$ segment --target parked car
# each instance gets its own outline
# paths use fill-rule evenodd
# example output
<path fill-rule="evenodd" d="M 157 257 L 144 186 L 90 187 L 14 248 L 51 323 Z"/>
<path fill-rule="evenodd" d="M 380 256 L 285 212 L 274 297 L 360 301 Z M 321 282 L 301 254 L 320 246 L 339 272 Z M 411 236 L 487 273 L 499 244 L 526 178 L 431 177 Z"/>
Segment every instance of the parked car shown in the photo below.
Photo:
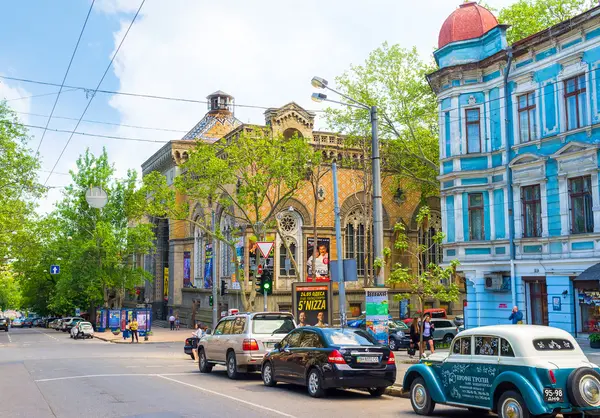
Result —
<path fill-rule="evenodd" d="M 457 316 L 453 319 L 454 323 L 458 326 L 463 326 L 464 324 L 464 316 L 460 315 L 458 316 Z"/>
<path fill-rule="evenodd" d="M 552 417 L 561 414 L 565 417 L 600 416 L 600 369 L 589 361 L 573 337 L 566 331 L 552 327 L 529 325 L 500 325 L 469 329 L 460 333 L 454 340 L 449 353 L 435 353 L 407 370 L 403 383 L 403 388 L 410 388 L 410 397 L 413 410 L 419 415 L 431 415 L 436 404 L 460 405 L 474 410 L 495 412 L 502 418 Z"/>
<path fill-rule="evenodd" d="M 431 319 L 431 322 L 434 326 L 434 330 L 433 337 L 434 341 L 442 342 L 448 345 L 452 340 L 459 332 L 459 328 L 452 320 L 446 319 Z"/>
<path fill-rule="evenodd" d="M 85 338 L 93 338 L 94 334 L 94 330 L 92 325 L 90 322 L 82 321 L 78 321 L 75 325 L 71 327 L 70 331 L 70 335 L 72 339 Z"/>
<path fill-rule="evenodd" d="M 257 313 L 247 313 L 228 316 L 220 320 L 213 331 L 209 330 L 198 343 L 199 364 L 200 372 L 205 373 L 211 372 L 214 365 L 226 365 L 228 378 L 234 379 L 238 377 L 239 372 L 254 371 L 260 370 L 262 360 L 266 352 L 273 349 L 275 345 L 292 330 L 297 327 L 294 318 L 290 313 L 272 312 L 261 312 Z"/>
<path fill-rule="evenodd" d="M 23 326 L 23 322 L 21 318 L 15 318 L 12 322 L 11 327 L 16 328 L 21 328 Z"/>
<path fill-rule="evenodd" d="M 410 345 L 410 339 L 407 334 L 409 333 L 409 327 L 401 321 L 390 320 L 388 324 L 389 346 L 392 351 L 395 351 L 401 349 L 407 349 Z M 352 328 L 361 329 L 366 331 L 366 319 L 362 318 L 364 319 L 359 319 L 352 322 L 352 325 L 348 324 L 349 327 Z"/>
<path fill-rule="evenodd" d="M 7 318 L 1 315 L 0 316 L 0 329 L 4 329 L 5 333 L 9 331 L 9 324 L 10 320 Z"/>
<path fill-rule="evenodd" d="M 32 326 L 37 327 L 42 327 L 43 325 L 43 321 L 45 321 L 41 318 L 33 318 L 32 321 Z"/>
<path fill-rule="evenodd" d="M 63 319 L 61 322 L 60 329 L 64 332 L 68 332 L 77 322 L 82 321 L 83 321 L 83 318 L 79 317 L 68 317 Z"/>
<path fill-rule="evenodd" d="M 53 320 L 54 325 L 55 326 L 51 327 L 57 331 L 59 331 L 61 330 L 63 318 L 59 318 L 54 321 Z"/>
<path fill-rule="evenodd" d="M 188 355 L 193 358 L 192 350 L 197 348 L 199 339 L 196 337 L 189 337 L 191 338 L 186 338 L 184 345 L 184 353 Z"/>
<path fill-rule="evenodd" d="M 425 309 L 424 312 L 423 316 L 429 316 L 433 319 L 447 319 L 447 314 L 445 309 L 443 308 L 432 308 L 428 309 Z M 420 317 L 422 312 L 418 311 L 417 311 L 409 318 L 404 319 L 403 322 L 408 325 L 411 323 L 414 317 Z"/>
<path fill-rule="evenodd" d="M 32 328 L 33 324 L 32 322 L 32 318 L 24 318 L 22 321 L 22 326 L 23 328 L 27 327 Z"/>
<path fill-rule="evenodd" d="M 396 378 L 396 367 L 394 353 L 386 346 L 379 345 L 376 340 L 365 331 L 354 328 L 330 328 L 302 327 L 291 332 L 266 355 L 262 363 L 262 373 L 263 383 L 267 386 L 273 386 L 279 381 L 307 386 L 309 395 L 315 397 L 322 397 L 328 388 L 364 388 L 374 396 L 381 396 L 387 387 L 392 385 Z"/>

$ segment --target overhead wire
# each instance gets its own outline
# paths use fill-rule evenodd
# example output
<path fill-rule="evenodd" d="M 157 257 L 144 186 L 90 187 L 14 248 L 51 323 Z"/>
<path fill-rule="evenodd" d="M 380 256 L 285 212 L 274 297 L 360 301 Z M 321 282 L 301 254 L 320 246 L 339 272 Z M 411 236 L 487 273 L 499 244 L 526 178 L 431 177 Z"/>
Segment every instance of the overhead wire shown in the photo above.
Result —
<path fill-rule="evenodd" d="M 68 66 L 66 70 L 61 84 L 48 119 L 44 130 L 41 137 L 36 150 L 36 154 L 38 153 L 41 146 L 44 140 L 45 135 L 48 127 L 51 121 L 65 83 L 67 78 L 74 59 L 87 24 L 95 2 L 95 0 L 92 0 L 91 4 L 80 32 L 74 49 L 71 56 Z"/>
<path fill-rule="evenodd" d="M 59 156 L 44 183 L 44 187 L 52 175 L 52 173 L 56 168 L 62 157 L 65 151 L 72 139 L 78 127 L 90 106 L 96 94 L 112 65 L 124 42 L 128 35 L 130 30 L 137 18 L 146 0 L 142 0 L 142 1 L 125 33 L 113 55 L 94 91 L 89 100 L 76 125 L 63 148 Z"/>

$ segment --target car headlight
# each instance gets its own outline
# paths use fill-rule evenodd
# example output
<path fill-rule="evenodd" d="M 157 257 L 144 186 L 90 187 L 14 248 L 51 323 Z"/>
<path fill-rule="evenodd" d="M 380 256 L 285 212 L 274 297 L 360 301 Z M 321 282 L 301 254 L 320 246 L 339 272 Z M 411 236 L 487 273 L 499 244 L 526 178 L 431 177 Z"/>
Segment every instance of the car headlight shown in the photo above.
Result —
<path fill-rule="evenodd" d="M 600 382 L 594 377 L 589 375 L 582 378 L 580 385 L 581 390 L 581 394 L 587 403 L 591 405 L 595 405 L 600 403 Z"/>

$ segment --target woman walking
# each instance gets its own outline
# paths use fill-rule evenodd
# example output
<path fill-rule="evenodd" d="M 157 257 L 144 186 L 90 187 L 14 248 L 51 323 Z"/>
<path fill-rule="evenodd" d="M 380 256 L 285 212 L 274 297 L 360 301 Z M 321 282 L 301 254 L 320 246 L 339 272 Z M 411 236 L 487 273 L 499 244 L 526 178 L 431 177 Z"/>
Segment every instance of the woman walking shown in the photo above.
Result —
<path fill-rule="evenodd" d="M 423 347 L 423 353 L 428 346 L 432 355 L 434 352 L 434 345 L 433 334 L 435 329 L 433 323 L 431 323 L 431 318 L 428 314 L 424 319 L 423 326 L 422 325 L 423 341 L 426 347 Z"/>
<path fill-rule="evenodd" d="M 410 329 L 410 348 L 409 353 L 411 358 L 413 357 L 418 346 L 419 350 L 419 357 L 421 357 L 420 341 L 420 334 L 418 318 L 414 317 Z"/>

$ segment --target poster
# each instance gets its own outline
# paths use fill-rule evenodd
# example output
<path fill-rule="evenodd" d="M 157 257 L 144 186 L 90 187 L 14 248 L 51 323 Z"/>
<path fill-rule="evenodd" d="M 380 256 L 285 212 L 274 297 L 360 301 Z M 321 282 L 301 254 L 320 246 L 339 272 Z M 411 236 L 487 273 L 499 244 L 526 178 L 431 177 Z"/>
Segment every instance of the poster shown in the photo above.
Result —
<path fill-rule="evenodd" d="M 183 286 L 186 288 L 191 286 L 191 254 L 188 250 L 183 253 Z"/>
<path fill-rule="evenodd" d="M 366 295 L 366 329 L 380 344 L 387 345 L 389 336 L 388 335 L 389 306 L 387 289 L 380 289 L 365 289 Z"/>
<path fill-rule="evenodd" d="M 164 289 L 163 287 L 164 293 L 164 298 L 167 299 L 169 294 L 169 269 L 168 267 L 164 267 L 163 273 L 164 281 Z"/>
<path fill-rule="evenodd" d="M 243 272 L 244 270 L 244 238 L 240 237 L 235 245 L 236 252 L 235 256 L 238 262 L 240 271 Z M 231 289 L 241 289 L 240 282 L 237 278 L 240 272 L 234 272 L 231 279 Z"/>
<path fill-rule="evenodd" d="M 293 310 L 298 326 L 318 326 L 325 327 L 332 323 L 333 308 L 332 307 L 332 296 L 331 283 L 310 283 L 296 282 L 292 284 Z"/>
<path fill-rule="evenodd" d="M 149 311 L 145 310 L 143 311 L 139 311 L 137 312 L 138 330 L 139 332 L 143 332 L 147 331 L 148 317 L 148 312 Z"/>
<path fill-rule="evenodd" d="M 204 280 L 204 289 L 208 289 L 212 288 L 213 282 L 212 274 L 213 264 L 213 247 L 212 243 L 207 243 L 205 246 L 205 257 Z"/>
<path fill-rule="evenodd" d="M 110 310 L 109 313 L 108 325 L 110 329 L 117 330 L 121 327 L 119 325 L 120 315 L 120 311 L 118 310 Z"/>
<path fill-rule="evenodd" d="M 307 281 L 310 282 L 314 281 L 319 282 L 326 282 L 330 280 L 329 263 L 330 238 L 318 238 L 316 247 L 315 249 L 313 237 L 308 237 L 307 240 L 307 273 Z M 316 280 L 312 280 L 313 257 L 316 257 Z"/>

